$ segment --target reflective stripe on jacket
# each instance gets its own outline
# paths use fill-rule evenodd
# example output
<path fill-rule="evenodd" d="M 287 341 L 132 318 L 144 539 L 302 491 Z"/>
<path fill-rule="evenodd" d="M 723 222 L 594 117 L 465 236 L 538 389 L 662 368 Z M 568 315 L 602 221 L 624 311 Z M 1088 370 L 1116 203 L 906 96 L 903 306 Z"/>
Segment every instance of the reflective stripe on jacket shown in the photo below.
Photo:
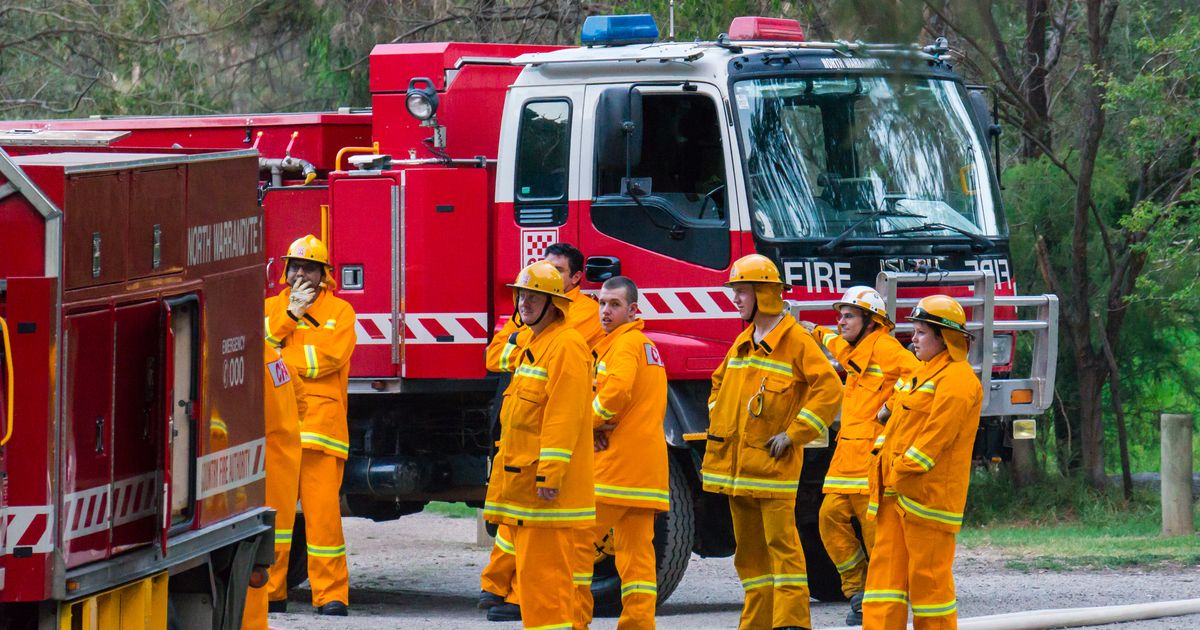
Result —
<path fill-rule="evenodd" d="M 350 361 L 356 342 L 354 309 L 347 303 L 324 288 L 302 318 L 295 319 L 288 310 L 290 288 L 286 288 L 278 294 L 267 299 L 265 303 L 266 342 L 278 348 L 291 374 L 302 383 L 305 410 L 301 433 L 302 448 L 320 450 L 345 460 L 349 450 L 347 420 L 346 415 Z"/>
<path fill-rule="evenodd" d="M 825 493 L 868 494 L 868 471 L 873 443 L 884 427 L 877 420 L 877 413 L 893 392 L 892 386 L 901 376 L 917 369 L 921 362 L 881 326 L 861 339 L 857 345 L 852 346 L 837 332 L 817 325 L 811 333 L 814 339 L 823 344 L 845 370 L 846 376 L 837 446 L 826 476 L 823 489 Z"/>
<path fill-rule="evenodd" d="M 596 346 L 595 395 L 592 401 L 592 425 L 615 424 L 608 437 L 608 449 L 595 453 L 595 493 L 597 502 L 665 510 L 669 509 L 667 454 L 663 423 L 666 408 L 667 390 L 666 372 L 656 347 L 644 333 L 644 321 L 637 320 L 618 327 Z"/>
<path fill-rule="evenodd" d="M 802 445 L 826 435 L 841 402 L 842 384 L 836 372 L 812 337 L 798 325 L 790 315 L 786 315 L 758 344 L 753 341 L 754 326 L 747 327 L 735 340 L 723 363 L 713 374 L 713 387 L 710 396 L 708 441 L 702 467 L 704 490 L 739 496 L 794 499 L 798 486 L 803 459 Z M 775 459 L 767 452 L 766 442 L 784 430 L 794 444 L 782 457 Z"/>
<path fill-rule="evenodd" d="M 978 378 L 967 361 L 952 361 L 944 351 L 910 375 L 906 375 L 889 405 L 894 414 L 888 422 L 886 436 L 871 474 L 872 503 L 878 504 L 880 495 L 895 493 L 900 508 L 930 527 L 955 532 L 961 528 L 969 481 L 972 452 L 978 428 L 982 403 L 982 388 Z"/>
<path fill-rule="evenodd" d="M 581 335 L 559 319 L 518 349 L 518 363 L 504 395 L 500 418 L 503 427 L 499 449 L 493 463 L 484 515 L 489 521 L 519 526 L 577 528 L 592 526 L 595 518 L 593 490 L 593 457 L 590 404 L 590 373 L 591 356 Z M 559 496 L 551 502 L 537 497 L 537 488 L 559 489 Z"/>
<path fill-rule="evenodd" d="M 527 327 L 517 324 L 515 319 L 509 318 L 500 331 L 495 334 L 486 349 L 486 370 L 493 372 L 513 372 L 516 368 L 516 359 L 515 355 L 517 348 L 528 343 L 530 333 Z M 599 322 L 598 303 L 588 295 L 581 293 L 580 288 L 576 287 L 566 294 L 572 301 L 566 320 L 567 325 L 579 331 L 590 349 L 606 336 Z"/>

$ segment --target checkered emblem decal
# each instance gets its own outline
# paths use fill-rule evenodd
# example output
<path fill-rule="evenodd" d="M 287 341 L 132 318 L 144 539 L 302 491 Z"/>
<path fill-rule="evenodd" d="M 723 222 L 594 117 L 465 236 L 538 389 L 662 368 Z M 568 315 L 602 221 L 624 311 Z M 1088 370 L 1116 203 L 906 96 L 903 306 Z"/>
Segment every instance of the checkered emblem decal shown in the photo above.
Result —
<path fill-rule="evenodd" d="M 558 241 L 558 229 L 548 230 L 522 230 L 522 258 L 520 266 L 524 267 L 544 259 L 546 247 Z"/>

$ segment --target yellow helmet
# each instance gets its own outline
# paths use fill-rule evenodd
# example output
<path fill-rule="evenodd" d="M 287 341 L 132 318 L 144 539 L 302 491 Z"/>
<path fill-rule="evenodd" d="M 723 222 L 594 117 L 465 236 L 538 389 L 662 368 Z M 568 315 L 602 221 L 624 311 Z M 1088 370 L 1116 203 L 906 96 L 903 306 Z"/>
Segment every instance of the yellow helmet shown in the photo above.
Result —
<path fill-rule="evenodd" d="M 894 328 L 894 324 L 891 320 L 887 312 L 885 303 L 882 297 L 875 289 L 868 286 L 859 285 L 851 287 L 846 291 L 841 299 L 833 304 L 834 310 L 839 311 L 842 306 L 853 306 L 865 311 L 880 325 L 888 329 Z"/>
<path fill-rule="evenodd" d="M 517 305 L 519 290 L 525 290 L 548 295 L 553 303 L 565 316 L 569 310 L 572 300 L 565 295 L 563 278 L 553 264 L 543 260 L 526 266 L 518 275 L 515 281 L 511 284 L 505 285 L 513 290 L 514 309 Z"/>
<path fill-rule="evenodd" d="M 768 257 L 758 254 L 750 254 L 739 259 L 731 266 L 729 279 L 724 285 L 728 287 L 736 283 L 754 283 L 757 311 L 767 315 L 777 315 L 783 311 L 784 305 L 781 293 L 788 288 L 783 282 L 777 267 Z"/>
<path fill-rule="evenodd" d="M 938 294 L 922 298 L 907 319 L 911 321 L 920 321 L 941 328 L 951 359 L 958 361 L 966 358 L 970 339 L 973 335 L 967 330 L 965 312 L 961 304 L 949 296 Z M 948 331 L 952 334 L 944 334 Z"/>
<path fill-rule="evenodd" d="M 324 283 L 332 289 L 335 285 L 332 267 L 327 246 L 319 239 L 311 234 L 309 234 L 292 242 L 287 252 L 282 258 L 284 262 L 284 273 L 280 279 L 280 283 L 286 283 L 287 264 L 290 259 L 303 260 L 321 263 L 326 269 L 326 279 Z"/>

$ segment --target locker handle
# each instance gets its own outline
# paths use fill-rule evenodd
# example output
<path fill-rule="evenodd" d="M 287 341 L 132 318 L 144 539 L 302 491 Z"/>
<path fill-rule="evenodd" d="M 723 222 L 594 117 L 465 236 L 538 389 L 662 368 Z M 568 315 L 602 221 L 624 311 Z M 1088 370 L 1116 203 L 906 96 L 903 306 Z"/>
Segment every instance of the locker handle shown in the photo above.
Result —
<path fill-rule="evenodd" d="M 95 421 L 96 432 L 95 441 L 95 451 L 98 455 L 104 453 L 105 448 L 104 439 L 104 432 L 105 418 L 102 416 L 98 416 Z"/>
<path fill-rule="evenodd" d="M 14 373 L 12 361 L 9 331 L 6 321 L 0 316 L 0 332 L 2 332 L 3 338 L 6 373 L 6 425 L 4 435 L 0 440 L 0 447 L 4 446 L 11 439 L 13 431 L 14 391 Z"/>

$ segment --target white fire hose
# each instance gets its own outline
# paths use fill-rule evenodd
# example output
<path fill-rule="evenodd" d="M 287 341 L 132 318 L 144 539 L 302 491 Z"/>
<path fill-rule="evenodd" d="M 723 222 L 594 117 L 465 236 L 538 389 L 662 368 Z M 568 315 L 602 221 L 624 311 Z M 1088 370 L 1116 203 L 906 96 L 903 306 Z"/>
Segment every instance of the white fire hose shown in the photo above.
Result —
<path fill-rule="evenodd" d="M 1124 605 L 1077 608 L 1037 610 L 958 619 L 959 630 L 1038 630 L 1042 629 L 1087 626 L 1188 615 L 1200 614 L 1200 598 Z M 853 630 L 848 627 L 840 630 Z"/>

